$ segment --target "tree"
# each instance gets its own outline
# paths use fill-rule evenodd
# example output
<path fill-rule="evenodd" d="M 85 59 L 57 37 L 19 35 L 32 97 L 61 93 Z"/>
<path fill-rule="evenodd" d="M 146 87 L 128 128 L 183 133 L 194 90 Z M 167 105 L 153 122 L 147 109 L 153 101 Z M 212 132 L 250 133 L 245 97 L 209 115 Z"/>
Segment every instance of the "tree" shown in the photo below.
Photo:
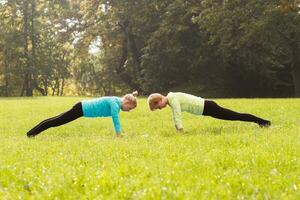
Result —
<path fill-rule="evenodd" d="M 15 92 L 9 90 L 9 85 L 16 87 L 20 91 L 19 95 L 33 96 L 34 90 L 43 95 L 47 95 L 50 87 L 55 90 L 57 95 L 62 95 L 65 83 L 65 79 L 70 77 L 71 52 L 73 51 L 70 44 L 72 36 L 68 29 L 69 27 L 68 19 L 72 17 L 76 11 L 75 7 L 74 12 L 70 12 L 70 7 L 68 1 L 46 1 L 42 0 L 38 1 L 31 0 L 29 1 L 8 1 L 1 5 L 1 9 L 5 11 L 1 17 L 0 21 L 4 28 L 2 32 L 3 34 L 2 43 L 4 44 L 3 53 L 5 58 L 3 63 L 5 88 L 4 95 L 15 95 Z M 9 79 L 9 70 L 15 69 L 15 79 Z M 14 55 L 14 59 L 9 61 L 9 55 Z M 22 76 L 23 83 L 18 82 L 14 84 Z M 13 62 L 15 67 L 9 67 Z"/>
<path fill-rule="evenodd" d="M 295 88 L 295 96 L 298 96 L 297 67 L 290 67 L 297 65 L 297 61 L 293 55 L 297 55 L 299 43 L 299 19 L 298 6 L 294 7 L 293 11 L 284 7 L 281 3 L 286 1 L 279 2 L 274 0 L 264 1 L 249 0 L 245 1 L 237 0 L 232 1 L 203 1 L 204 10 L 195 17 L 195 22 L 209 31 L 210 35 L 210 42 L 219 46 L 218 50 L 222 53 L 225 64 L 243 76 L 237 76 L 252 80 L 248 86 L 247 94 L 251 87 L 256 86 L 255 90 L 252 90 L 253 94 L 257 94 L 257 91 L 262 90 L 260 96 L 265 94 L 269 97 L 276 90 L 275 86 L 282 85 L 289 86 L 289 80 L 282 80 L 275 74 L 281 74 L 285 65 L 285 71 L 289 71 L 293 77 L 293 84 Z M 288 57 L 294 57 L 293 64 L 289 64 L 281 59 L 286 48 L 290 49 Z M 243 89 L 247 88 L 247 85 L 243 86 L 243 80 L 239 78 L 234 84 Z M 297 5 L 296 1 L 287 1 L 294 6 Z M 284 14 L 283 10 L 287 10 L 290 14 Z M 289 44 L 289 39 L 293 43 L 292 48 Z"/>

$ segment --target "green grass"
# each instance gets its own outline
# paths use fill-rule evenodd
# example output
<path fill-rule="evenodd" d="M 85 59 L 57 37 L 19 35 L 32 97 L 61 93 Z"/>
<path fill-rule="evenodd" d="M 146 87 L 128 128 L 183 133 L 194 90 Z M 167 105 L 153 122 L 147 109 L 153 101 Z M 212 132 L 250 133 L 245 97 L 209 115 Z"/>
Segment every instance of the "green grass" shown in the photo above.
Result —
<path fill-rule="evenodd" d="M 209 117 L 196 116 L 184 113 L 185 134 L 176 134 L 172 121 L 170 109 L 153 112 L 148 111 L 145 99 L 141 99 L 137 108 L 129 113 L 121 112 L 121 121 L 124 137 L 120 139 L 115 139 L 111 118 L 79 119 L 67 125 L 47 130 L 34 139 L 25 138 L 25 133 L 36 124 L 44 119 L 58 114 L 68 109 L 81 98 L 74 98 L 40 97 L 38 98 L 0 98 L 0 199 L 158 199 L 300 199 L 300 99 L 231 99 L 215 100 L 221 105 L 238 111 L 251 113 L 271 120 L 273 124 L 270 128 L 266 129 L 259 128 L 256 124 L 216 120 Z"/>

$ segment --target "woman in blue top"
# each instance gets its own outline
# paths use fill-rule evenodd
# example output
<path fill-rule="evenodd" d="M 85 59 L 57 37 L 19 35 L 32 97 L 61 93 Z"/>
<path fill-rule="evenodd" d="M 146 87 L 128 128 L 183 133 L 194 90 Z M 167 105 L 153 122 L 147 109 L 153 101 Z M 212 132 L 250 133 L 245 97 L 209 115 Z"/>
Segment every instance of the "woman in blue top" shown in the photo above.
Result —
<path fill-rule="evenodd" d="M 121 98 L 116 96 L 108 97 L 103 97 L 90 100 L 84 100 L 74 105 L 70 110 L 59 115 L 45 120 L 41 122 L 29 131 L 27 133 L 27 137 L 33 137 L 37 135 L 48 128 L 55 127 L 63 125 L 83 116 L 84 117 L 112 117 L 113 122 L 115 130 L 118 138 L 121 133 L 121 128 L 119 118 L 119 112 L 121 108 L 124 111 L 129 111 L 133 109 L 137 106 L 137 102 L 136 97 L 138 94 L 137 90 L 131 94 L 127 94 Z"/>

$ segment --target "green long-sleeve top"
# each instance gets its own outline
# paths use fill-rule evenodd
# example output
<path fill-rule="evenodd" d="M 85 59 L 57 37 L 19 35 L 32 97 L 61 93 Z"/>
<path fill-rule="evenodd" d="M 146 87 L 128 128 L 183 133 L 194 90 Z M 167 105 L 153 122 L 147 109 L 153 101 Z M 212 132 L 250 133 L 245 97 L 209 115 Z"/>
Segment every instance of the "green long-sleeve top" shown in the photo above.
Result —
<path fill-rule="evenodd" d="M 188 94 L 184 93 L 176 92 L 169 92 L 167 96 L 169 106 L 171 107 L 173 115 L 173 120 L 175 124 L 177 129 L 179 129 L 183 128 L 181 112 L 185 111 L 196 115 L 201 115 L 203 114 L 204 104 L 204 100 L 203 98 Z"/>

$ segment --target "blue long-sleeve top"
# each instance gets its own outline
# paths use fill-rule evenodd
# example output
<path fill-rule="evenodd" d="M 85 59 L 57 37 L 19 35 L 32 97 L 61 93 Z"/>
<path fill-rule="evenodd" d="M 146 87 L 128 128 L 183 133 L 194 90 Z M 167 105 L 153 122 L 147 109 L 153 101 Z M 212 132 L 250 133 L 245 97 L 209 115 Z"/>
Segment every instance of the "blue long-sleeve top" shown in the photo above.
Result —
<path fill-rule="evenodd" d="M 119 118 L 119 114 L 121 107 L 121 99 L 118 97 L 112 96 L 114 97 L 103 97 L 90 100 L 85 100 L 81 101 L 82 105 L 83 115 L 85 117 L 112 117 L 113 122 L 116 133 L 119 134 L 121 131 L 121 127 Z"/>

